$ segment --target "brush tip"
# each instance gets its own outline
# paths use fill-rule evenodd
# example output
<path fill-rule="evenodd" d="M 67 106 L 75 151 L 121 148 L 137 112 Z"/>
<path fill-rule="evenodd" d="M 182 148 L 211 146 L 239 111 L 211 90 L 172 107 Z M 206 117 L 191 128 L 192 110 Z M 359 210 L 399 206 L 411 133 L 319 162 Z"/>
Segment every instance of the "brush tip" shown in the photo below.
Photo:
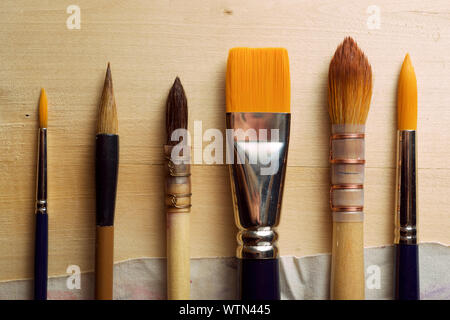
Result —
<path fill-rule="evenodd" d="M 112 81 L 110 63 L 108 62 L 104 83 L 102 95 L 98 111 L 99 113 L 97 127 L 97 134 L 118 134 L 118 122 L 116 106 Z"/>
<path fill-rule="evenodd" d="M 185 92 L 183 86 L 179 77 L 177 75 L 169 92 L 166 104 L 166 127 L 167 145 L 171 145 L 179 143 L 177 141 L 171 141 L 171 136 L 173 131 L 177 129 L 187 129 L 188 121 L 188 113 L 187 100 Z"/>
<path fill-rule="evenodd" d="M 39 127 L 42 128 L 47 128 L 48 118 L 48 103 L 47 96 L 46 92 L 44 88 L 41 88 L 39 104 Z"/>
<path fill-rule="evenodd" d="M 398 130 L 417 130 L 417 81 L 413 65 L 409 54 L 407 53 L 404 59 L 401 70 L 398 85 L 397 112 Z"/>

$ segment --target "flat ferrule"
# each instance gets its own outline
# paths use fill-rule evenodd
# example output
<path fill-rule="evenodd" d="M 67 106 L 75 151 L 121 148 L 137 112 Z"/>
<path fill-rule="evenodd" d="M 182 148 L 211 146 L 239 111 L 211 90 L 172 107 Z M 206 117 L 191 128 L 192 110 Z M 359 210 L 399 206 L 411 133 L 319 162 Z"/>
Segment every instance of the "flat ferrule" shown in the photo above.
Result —
<path fill-rule="evenodd" d="M 397 158 L 396 191 L 395 226 L 394 243 L 399 244 L 417 244 L 417 167 L 416 134 L 416 130 L 399 130 L 397 134 L 398 139 Z"/>
<path fill-rule="evenodd" d="M 35 213 L 47 214 L 47 128 L 39 128 L 38 133 L 38 142 L 37 165 L 36 188 L 36 208 Z"/>
<path fill-rule="evenodd" d="M 239 229 L 237 236 L 238 245 L 236 254 L 238 258 L 251 259 L 272 259 L 278 257 L 277 236 L 276 228 L 279 223 L 287 159 L 290 127 L 290 114 L 284 113 L 244 113 L 234 112 L 226 114 L 227 126 L 227 162 L 230 166 L 230 172 L 235 219 L 236 224 Z"/>

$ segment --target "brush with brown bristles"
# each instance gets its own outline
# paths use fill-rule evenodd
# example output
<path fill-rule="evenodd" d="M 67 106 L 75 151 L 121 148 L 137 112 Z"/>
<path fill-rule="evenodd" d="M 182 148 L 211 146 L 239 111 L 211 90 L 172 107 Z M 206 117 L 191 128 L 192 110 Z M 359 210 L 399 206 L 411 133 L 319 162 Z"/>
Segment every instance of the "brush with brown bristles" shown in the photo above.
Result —
<path fill-rule="evenodd" d="M 38 143 L 36 199 L 36 208 L 35 212 L 36 216 L 35 246 L 34 281 L 34 300 L 47 300 L 48 254 L 48 221 L 47 198 L 47 133 L 48 111 L 48 105 L 47 96 L 45 91 L 42 87 L 39 104 L 39 120 Z"/>
<path fill-rule="evenodd" d="M 416 199 L 417 195 L 416 144 L 417 114 L 417 85 L 416 76 L 408 53 L 405 58 L 402 66 L 398 84 L 398 103 L 397 107 L 398 115 L 397 134 L 398 138 L 397 157 L 397 166 L 395 220 L 395 229 L 394 240 L 396 253 L 395 270 L 395 298 L 399 300 L 420 300 L 419 271 L 419 255 L 417 241 L 417 204 Z"/>
<path fill-rule="evenodd" d="M 167 248 L 167 297 L 171 300 L 185 300 L 190 299 L 190 219 L 191 197 L 190 164 L 190 152 L 187 139 L 188 111 L 186 96 L 182 85 L 178 76 L 174 82 L 167 99 L 166 110 L 166 130 L 167 140 L 164 150 L 168 166 L 165 189 L 166 193 L 165 206 L 166 204 L 166 222 L 167 226 L 166 230 Z M 178 141 L 181 135 L 182 140 Z"/>
<path fill-rule="evenodd" d="M 110 65 L 108 63 L 101 100 L 98 110 L 98 118 L 96 140 L 96 158 L 95 162 L 96 170 L 96 241 L 95 274 L 95 298 L 98 300 L 113 300 L 113 274 L 114 252 L 114 220 L 119 158 L 119 147 L 118 122 L 116 106 L 113 89 Z"/>
<path fill-rule="evenodd" d="M 276 230 L 280 217 L 289 141 L 290 123 L 290 83 L 289 62 L 287 50 L 283 48 L 234 48 L 229 51 L 226 79 L 226 113 L 228 150 L 227 163 L 231 163 L 230 172 L 235 218 L 239 231 L 237 236 L 238 246 L 236 253 L 238 260 L 239 284 L 239 298 L 246 300 L 280 300 L 278 249 L 277 243 L 278 235 Z M 269 156 L 263 160 L 262 154 Z M 232 136 L 228 136 L 228 132 L 232 132 Z"/>
<path fill-rule="evenodd" d="M 330 63 L 328 84 L 329 112 L 332 124 L 330 144 L 331 181 L 330 202 L 333 215 L 332 257 L 330 295 L 331 299 L 364 299 L 365 295 L 364 276 L 363 208 L 364 202 L 364 139 L 365 125 L 370 105 L 372 90 L 372 74 L 371 67 L 366 57 L 352 38 L 347 37 L 337 49 Z"/>

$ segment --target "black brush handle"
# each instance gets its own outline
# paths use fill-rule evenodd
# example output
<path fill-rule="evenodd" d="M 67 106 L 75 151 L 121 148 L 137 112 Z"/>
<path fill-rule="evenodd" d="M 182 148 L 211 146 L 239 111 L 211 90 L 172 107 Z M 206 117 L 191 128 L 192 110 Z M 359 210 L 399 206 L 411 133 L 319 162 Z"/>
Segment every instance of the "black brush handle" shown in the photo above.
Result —
<path fill-rule="evenodd" d="M 36 213 L 35 247 L 34 282 L 34 300 L 47 300 L 47 286 L 48 264 L 48 215 L 43 213 Z"/>
<path fill-rule="evenodd" d="M 112 134 L 98 134 L 96 137 L 96 224 L 99 226 L 112 226 L 114 223 L 114 216 L 116 195 L 119 159 L 119 139 L 118 135 Z"/>
<path fill-rule="evenodd" d="M 396 244 L 395 251 L 396 251 L 395 280 L 395 298 L 398 300 L 420 300 L 419 271 L 419 258 L 418 245 L 414 244 Z"/>
<path fill-rule="evenodd" d="M 239 298 L 243 300 L 280 300 L 279 273 L 279 263 L 278 259 L 238 259 L 239 289 Z"/>

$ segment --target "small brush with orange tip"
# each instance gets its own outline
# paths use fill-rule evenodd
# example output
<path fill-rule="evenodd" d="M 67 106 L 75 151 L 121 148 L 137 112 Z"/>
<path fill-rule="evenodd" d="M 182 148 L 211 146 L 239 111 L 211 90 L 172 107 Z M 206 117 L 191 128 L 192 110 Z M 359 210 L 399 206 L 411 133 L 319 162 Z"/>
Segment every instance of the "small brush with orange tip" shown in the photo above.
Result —
<path fill-rule="evenodd" d="M 288 150 L 290 126 L 290 80 L 288 52 L 282 48 L 234 48 L 229 51 L 226 80 L 227 161 L 230 165 L 230 172 L 235 218 L 239 231 L 237 236 L 238 246 L 236 253 L 238 260 L 239 286 L 239 298 L 243 300 L 280 300 L 279 273 L 279 250 L 277 244 L 278 236 L 276 228 L 279 224 Z"/>
<path fill-rule="evenodd" d="M 364 155 L 365 125 L 370 106 L 372 91 L 372 74 L 371 67 L 366 57 L 352 38 L 347 37 L 337 49 L 331 61 L 329 68 L 328 90 L 329 112 L 332 124 L 330 142 L 331 184 L 330 201 L 333 223 L 330 298 L 338 300 L 359 300 L 365 298 L 363 225 L 364 215 L 364 170 L 365 162 Z"/>
<path fill-rule="evenodd" d="M 47 300 L 48 254 L 48 221 L 47 198 L 47 133 L 48 111 L 48 105 L 47 96 L 45 90 L 41 89 L 39 105 L 39 120 L 38 143 L 37 169 L 36 190 L 36 208 L 35 213 L 36 217 L 35 238 L 35 251 L 34 274 L 34 300 Z"/>
<path fill-rule="evenodd" d="M 408 53 L 405 58 L 402 66 L 398 84 L 397 116 L 398 128 L 396 197 L 395 218 L 395 227 L 394 240 L 396 253 L 395 270 L 395 298 L 399 300 L 420 300 L 419 279 L 419 255 L 417 241 L 417 206 L 416 202 L 417 192 L 416 134 L 417 124 L 417 85 L 416 76 Z"/>
<path fill-rule="evenodd" d="M 98 118 L 96 140 L 96 157 L 95 161 L 96 191 L 96 235 L 95 270 L 95 298 L 98 300 L 113 300 L 113 278 L 114 256 L 114 222 L 119 160 L 119 147 L 118 120 L 110 67 L 108 63 L 101 100 L 98 110 Z"/>

